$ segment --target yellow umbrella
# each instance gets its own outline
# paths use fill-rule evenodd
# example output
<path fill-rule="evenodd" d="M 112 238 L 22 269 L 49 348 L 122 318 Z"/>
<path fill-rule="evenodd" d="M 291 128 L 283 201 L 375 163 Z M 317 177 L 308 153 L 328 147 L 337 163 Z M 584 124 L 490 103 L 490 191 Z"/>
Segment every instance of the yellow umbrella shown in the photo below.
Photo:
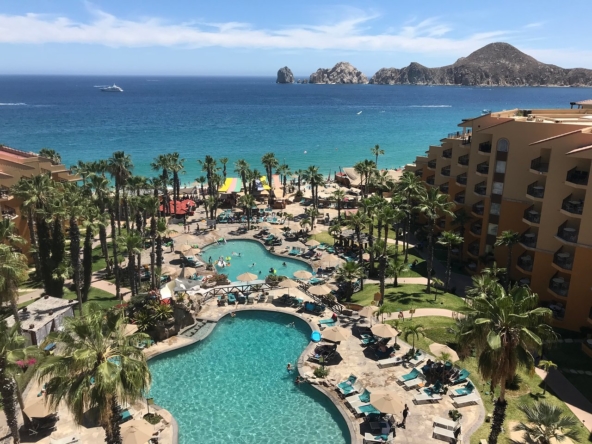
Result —
<path fill-rule="evenodd" d="M 24 408 L 23 412 L 30 418 L 43 418 L 55 412 L 55 410 L 52 410 L 46 403 L 46 397 L 41 397 L 29 405 Z"/>
<path fill-rule="evenodd" d="M 322 332 L 322 338 L 326 340 L 334 342 L 338 342 L 345 341 L 351 337 L 351 332 L 342 327 L 335 326 L 330 328 L 324 329 Z"/>
<path fill-rule="evenodd" d="M 459 357 L 457 353 L 452 349 L 448 346 L 442 344 L 436 343 L 432 343 L 429 347 L 430 351 L 435 354 L 437 358 L 438 357 L 444 353 L 450 355 L 450 359 L 453 363 L 454 362 L 459 360 Z"/>
<path fill-rule="evenodd" d="M 143 420 L 131 420 L 121 425 L 120 430 L 123 444 L 146 444 L 153 436 L 154 430 L 154 426 Z"/>
<path fill-rule="evenodd" d="M 250 273 L 247 272 L 237 276 L 237 280 L 241 282 L 249 282 L 257 279 L 258 277 L 257 275 Z"/>
<path fill-rule="evenodd" d="M 370 404 L 378 410 L 383 413 L 396 414 L 401 413 L 404 409 L 404 402 L 397 396 L 392 392 L 383 392 L 371 390 L 370 397 Z"/>
<path fill-rule="evenodd" d="M 313 274 L 308 271 L 304 270 L 300 270 L 293 273 L 294 277 L 298 278 L 299 279 L 308 279 L 312 278 Z"/>
<path fill-rule="evenodd" d="M 320 245 L 320 242 L 315 239 L 311 239 L 307 241 L 305 245 L 307 246 L 314 247 Z"/>
<path fill-rule="evenodd" d="M 391 326 L 387 324 L 377 324 L 371 327 L 371 329 L 372 333 L 377 336 L 384 338 L 390 338 L 398 336 L 399 332 Z"/>
<path fill-rule="evenodd" d="M 327 295 L 331 293 L 331 289 L 327 286 L 324 284 L 316 286 L 311 286 L 308 291 L 312 294 L 315 295 L 319 296 L 323 296 Z"/>

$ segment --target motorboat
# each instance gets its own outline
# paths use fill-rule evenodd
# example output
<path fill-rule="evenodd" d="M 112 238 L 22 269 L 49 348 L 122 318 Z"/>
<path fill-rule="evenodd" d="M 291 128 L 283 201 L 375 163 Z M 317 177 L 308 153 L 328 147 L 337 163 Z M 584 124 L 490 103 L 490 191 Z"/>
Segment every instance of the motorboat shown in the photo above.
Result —
<path fill-rule="evenodd" d="M 111 86 L 107 86 L 99 89 L 102 91 L 105 92 L 123 92 L 123 89 L 120 87 L 114 84 Z"/>

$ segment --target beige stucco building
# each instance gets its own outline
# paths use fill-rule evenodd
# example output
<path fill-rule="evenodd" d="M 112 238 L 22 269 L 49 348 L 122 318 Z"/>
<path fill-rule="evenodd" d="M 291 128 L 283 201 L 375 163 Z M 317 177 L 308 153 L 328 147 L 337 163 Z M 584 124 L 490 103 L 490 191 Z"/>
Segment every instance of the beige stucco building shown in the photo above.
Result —
<path fill-rule="evenodd" d="M 459 131 L 448 135 L 439 146 L 430 146 L 425 156 L 417 157 L 416 163 L 405 166 L 428 184 L 439 187 L 456 205 L 455 212 L 463 209 L 471 217 L 465 228 L 463 254 L 467 270 L 473 274 L 494 260 L 503 268 L 507 260 L 507 248 L 494 246 L 496 237 L 507 229 L 521 233 L 521 242 L 513 248 L 513 261 L 510 273 L 512 279 L 528 284 L 554 312 L 554 325 L 574 330 L 592 326 L 592 203 L 585 204 L 587 195 L 592 198 L 592 182 L 589 178 L 592 164 L 592 101 L 574 102 L 577 108 L 528 110 L 518 109 L 493 113 L 461 121 Z M 438 228 L 458 231 L 459 227 L 449 218 L 438 221 Z"/>

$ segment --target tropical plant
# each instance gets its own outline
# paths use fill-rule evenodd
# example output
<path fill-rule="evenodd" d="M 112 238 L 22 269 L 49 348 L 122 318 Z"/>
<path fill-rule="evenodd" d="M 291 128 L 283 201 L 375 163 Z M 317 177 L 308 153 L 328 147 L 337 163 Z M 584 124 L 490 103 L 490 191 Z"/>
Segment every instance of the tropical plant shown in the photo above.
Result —
<path fill-rule="evenodd" d="M 177 213 L 177 203 L 180 198 L 180 188 L 181 184 L 179 174 L 185 174 L 184 165 L 185 159 L 181 158 L 178 152 L 174 152 L 169 154 L 169 167 L 173 174 L 173 202 L 175 214 Z M 224 162 L 224 178 L 226 175 L 226 165 Z M 229 159 L 224 158 L 227 162 Z"/>
<path fill-rule="evenodd" d="M 130 175 L 133 168 L 133 164 L 129 155 L 126 155 L 124 151 L 116 151 L 112 155 L 108 160 L 108 170 L 115 182 L 115 194 L 114 198 L 115 206 L 115 215 L 117 219 L 118 229 L 118 234 L 121 235 L 121 198 L 120 193 Z"/>
<path fill-rule="evenodd" d="M 12 219 L 6 218 L 2 218 L 0 221 L 0 242 L 5 243 L 14 248 L 18 246 L 24 245 L 26 243 L 25 239 L 20 236 Z"/>
<path fill-rule="evenodd" d="M 350 301 L 354 291 L 354 282 L 358 280 L 362 280 L 364 275 L 364 271 L 362 266 L 355 262 L 347 262 L 337 269 L 336 274 L 336 278 L 337 282 L 345 283 L 345 297 L 346 301 Z"/>
<path fill-rule="evenodd" d="M 400 207 L 406 213 L 406 222 L 404 230 L 405 257 L 403 262 L 408 263 L 409 237 L 408 237 L 411 224 L 412 209 L 414 208 L 414 202 L 422 192 L 424 188 L 419 177 L 418 177 L 412 172 L 405 170 L 396 185 L 395 192 L 400 196 L 399 200 L 401 201 Z"/>
<path fill-rule="evenodd" d="M 380 155 L 384 155 L 385 153 L 386 152 L 382 149 L 380 147 L 377 143 L 374 147 L 370 148 L 371 153 L 375 156 L 375 166 L 377 169 L 378 160 L 378 156 Z"/>
<path fill-rule="evenodd" d="M 319 167 L 312 165 L 302 172 L 302 178 L 310 185 L 313 205 L 314 209 L 318 209 L 318 187 L 324 183 L 324 177 L 319 171 Z"/>
<path fill-rule="evenodd" d="M 245 194 L 239 198 L 239 204 L 242 208 L 247 217 L 247 230 L 250 230 L 250 227 L 252 215 L 252 209 L 256 204 L 254 196 L 249 194 Z"/>
<path fill-rule="evenodd" d="M 497 296 L 502 288 L 498 281 L 497 277 L 493 277 L 488 274 L 481 273 L 481 274 L 472 276 L 472 286 L 466 289 L 466 294 L 467 298 L 472 299 L 480 297 L 485 298 L 493 297 Z"/>
<path fill-rule="evenodd" d="M 129 336 L 124 335 L 124 319 L 122 311 L 113 311 L 103 312 L 95 303 L 88 304 L 86 316 L 66 318 L 63 331 L 51 338 L 56 341 L 61 352 L 47 358 L 39 367 L 38 376 L 40 383 L 46 382 L 46 395 L 48 404 L 55 409 L 63 401 L 77 424 L 82 425 L 85 411 L 94 408 L 98 411 L 99 422 L 106 434 L 106 442 L 110 444 L 121 444 L 120 425 L 120 404 L 132 404 L 140 400 L 152 381 L 143 351 L 134 346 L 141 340 L 148 339 L 147 335 L 139 333 Z"/>
<path fill-rule="evenodd" d="M 279 165 L 276 171 L 280 176 L 280 178 L 283 188 L 283 197 L 285 197 L 287 190 L 287 179 L 292 173 L 290 170 L 288 165 L 284 163 L 284 164 Z"/>
<path fill-rule="evenodd" d="M 389 303 L 383 303 L 379 308 L 378 310 L 373 313 L 373 314 L 377 319 L 380 318 L 381 323 L 384 323 L 384 315 L 387 314 L 390 318 L 390 316 L 393 312 L 397 311 L 396 307 L 393 304 Z"/>
<path fill-rule="evenodd" d="M 514 427 L 514 431 L 519 431 L 524 432 L 525 436 L 531 442 L 541 444 L 549 444 L 553 441 L 560 443 L 569 439 L 576 442 L 580 442 L 579 436 L 576 428 L 579 423 L 577 419 L 573 416 L 565 413 L 560 407 L 544 402 L 536 402 L 532 405 L 521 405 L 518 407 L 525 415 L 527 421 L 522 421 Z"/>
<path fill-rule="evenodd" d="M 230 160 L 226 157 L 223 157 L 219 159 L 219 160 L 222 166 L 222 171 L 224 180 L 226 180 L 227 174 L 227 165 L 229 161 Z"/>
<path fill-rule="evenodd" d="M 241 177 L 245 194 L 249 194 L 250 190 L 248 184 L 248 176 L 250 169 L 249 165 L 244 159 L 240 159 L 235 162 L 235 167 L 234 171 Z"/>
<path fill-rule="evenodd" d="M 272 181 L 273 170 L 279 167 L 279 162 L 275 156 L 274 152 L 267 152 L 262 157 L 261 162 L 265 169 L 268 183 L 271 187 Z"/>
<path fill-rule="evenodd" d="M 18 288 L 20 284 L 28 279 L 28 263 L 25 255 L 16 251 L 4 244 L 0 244 L 0 300 L 2 304 L 9 303 L 16 321 L 18 318 Z"/>
<path fill-rule="evenodd" d="M 469 214 L 463 209 L 454 212 L 455 216 L 452 221 L 452 225 L 457 228 L 459 236 L 464 239 L 465 237 L 466 225 L 470 222 L 471 218 Z M 463 249 L 461 246 L 459 253 L 459 259 L 462 264 L 463 261 Z"/>
<path fill-rule="evenodd" d="M 361 265 L 363 261 L 363 255 L 362 240 L 361 235 L 363 231 L 367 227 L 370 222 L 365 214 L 359 211 L 351 216 L 347 221 L 347 228 L 354 230 L 356 237 L 359 250 L 359 261 Z"/>
<path fill-rule="evenodd" d="M 399 285 L 398 278 L 408 272 L 409 268 L 407 264 L 403 263 L 398 263 L 395 261 L 390 261 L 390 262 L 386 270 L 386 277 L 393 278 L 393 286 L 397 287 Z"/>
<path fill-rule="evenodd" d="M 541 367 L 546 373 L 550 373 L 548 372 L 553 369 L 557 369 L 559 367 L 553 361 L 547 360 L 543 360 L 539 361 L 539 367 Z M 547 378 L 544 378 L 543 381 L 544 386 L 543 395 L 546 393 L 547 387 Z"/>
<path fill-rule="evenodd" d="M 498 236 L 494 245 L 497 247 L 501 246 L 505 246 L 507 249 L 507 256 L 506 271 L 505 286 L 506 292 L 509 288 L 510 282 L 510 274 L 512 263 L 512 257 L 513 247 L 519 242 L 520 238 L 520 233 L 511 230 L 507 230 L 502 232 L 501 236 Z"/>
<path fill-rule="evenodd" d="M 452 251 L 453 247 L 459 245 L 463 243 L 463 238 L 459 236 L 453 232 L 447 231 L 441 232 L 441 237 L 437 240 L 438 244 L 445 246 L 447 249 L 447 258 L 445 280 L 445 287 L 448 292 L 450 289 L 450 285 L 452 270 Z"/>
<path fill-rule="evenodd" d="M 363 197 L 366 197 L 368 194 L 368 187 L 370 179 L 376 170 L 376 166 L 375 162 L 367 159 L 357 162 L 354 166 L 354 171 L 359 175 L 360 179 L 360 186 L 363 192 Z"/>
<path fill-rule="evenodd" d="M 409 336 L 413 337 L 412 338 L 412 351 L 415 352 L 415 340 L 425 336 L 424 327 L 420 324 L 411 323 L 403 327 L 403 336 L 407 342 Z"/>
<path fill-rule="evenodd" d="M 50 160 L 53 165 L 59 165 L 61 162 L 61 158 L 60 154 L 56 151 L 52 149 L 48 148 L 42 148 L 39 152 L 39 156 L 44 157 Z"/>
<path fill-rule="evenodd" d="M 138 293 L 138 287 L 139 283 L 138 272 L 136 268 L 136 255 L 141 253 L 144 243 L 142 238 L 137 232 L 130 231 L 118 238 L 119 246 L 124 254 L 127 252 L 128 256 L 128 268 L 131 292 L 132 292 L 132 297 Z"/>
<path fill-rule="evenodd" d="M 341 224 L 341 214 L 342 204 L 345 198 L 345 192 L 341 189 L 337 189 L 337 190 L 333 192 L 331 197 L 336 203 L 338 215 L 338 223 Z"/>

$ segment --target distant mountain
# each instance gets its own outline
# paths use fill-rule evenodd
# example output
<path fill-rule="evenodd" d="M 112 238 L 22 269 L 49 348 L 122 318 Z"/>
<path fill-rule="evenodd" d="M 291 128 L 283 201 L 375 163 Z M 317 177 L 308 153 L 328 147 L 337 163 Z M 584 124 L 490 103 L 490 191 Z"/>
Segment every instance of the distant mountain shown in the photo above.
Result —
<path fill-rule="evenodd" d="M 592 86 L 592 70 L 580 68 L 566 69 L 553 65 L 540 62 L 507 43 L 491 43 L 465 57 L 458 59 L 454 64 L 436 68 L 428 68 L 418 63 L 413 62 L 408 66 L 400 69 L 394 68 L 381 68 L 368 83 L 385 85 L 404 84 L 431 85 L 499 86 Z"/>
<path fill-rule="evenodd" d="M 367 77 L 348 62 L 340 62 L 330 69 L 326 69 L 320 68 L 314 73 L 310 75 L 309 83 L 324 84 L 368 84 L 368 80 Z"/>

